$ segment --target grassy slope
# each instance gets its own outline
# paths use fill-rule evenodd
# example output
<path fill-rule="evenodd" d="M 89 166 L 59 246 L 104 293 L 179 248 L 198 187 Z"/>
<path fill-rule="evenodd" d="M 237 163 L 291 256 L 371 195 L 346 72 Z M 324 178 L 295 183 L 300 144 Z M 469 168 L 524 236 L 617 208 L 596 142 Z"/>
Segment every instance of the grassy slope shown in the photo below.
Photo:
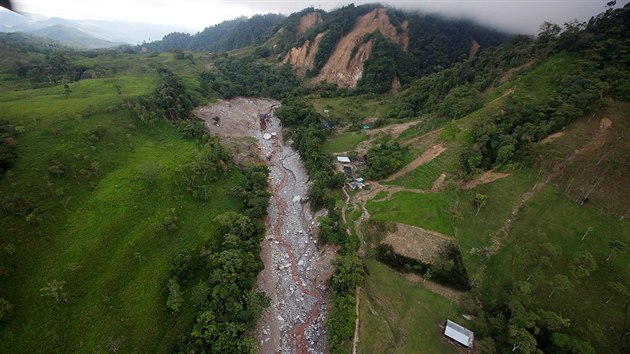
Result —
<path fill-rule="evenodd" d="M 456 304 L 449 300 L 428 290 L 420 285 L 411 283 L 389 268 L 375 261 L 366 261 L 369 274 L 365 280 L 364 289 L 361 293 L 360 316 L 360 340 L 358 348 L 360 353 L 457 353 L 455 349 L 443 341 L 439 325 L 448 318 L 464 323 L 461 319 L 457 318 Z"/>
<path fill-rule="evenodd" d="M 570 332 L 596 343 L 597 352 L 610 352 L 614 350 L 623 321 L 621 308 L 623 303 L 620 297 L 615 298 L 608 304 L 604 304 L 612 293 L 606 282 L 615 281 L 630 284 L 628 262 L 629 252 L 621 253 L 608 262 L 604 261 L 610 253 L 607 243 L 614 240 L 629 242 L 629 223 L 587 206 L 580 206 L 570 201 L 555 188 L 548 185 L 523 208 L 501 250 L 490 262 L 486 271 L 492 275 L 484 286 L 488 295 L 497 297 L 509 290 L 504 287 L 511 280 L 523 280 L 528 277 L 533 266 L 527 262 L 526 250 L 545 242 L 555 243 L 563 250 L 562 255 L 554 261 L 554 265 L 533 278 L 535 300 L 540 306 L 557 311 L 573 320 Z M 512 207 L 524 193 L 537 182 L 540 163 L 535 170 L 524 167 L 512 172 L 512 176 L 468 191 L 448 191 L 430 194 L 396 193 L 390 201 L 369 202 L 368 207 L 374 219 L 401 222 L 452 234 L 458 239 L 469 274 L 475 283 L 478 279 L 480 267 L 486 260 L 480 249 L 488 245 L 491 235 L 499 230 L 508 217 Z M 572 71 L 574 58 L 561 55 L 553 58 L 485 95 L 487 106 L 458 121 L 458 126 L 465 130 L 470 129 L 475 121 L 501 108 L 502 100 L 497 98 L 515 87 L 513 94 L 535 100 L 543 99 L 552 92 L 559 77 Z M 599 270 L 567 292 L 560 292 L 549 298 L 550 287 L 549 280 L 555 274 L 569 275 L 568 264 L 576 252 L 585 250 L 592 252 L 599 265 Z M 428 188 L 441 172 L 451 172 L 457 164 L 458 154 L 446 154 L 391 183 L 411 188 Z M 612 108 L 603 113 L 614 116 L 614 131 L 601 152 L 622 148 L 624 140 L 619 138 L 627 127 L 627 113 L 619 115 L 621 105 L 613 103 Z M 556 144 L 549 144 L 548 148 L 561 151 L 546 151 L 545 145 L 532 150 L 538 156 L 555 158 L 557 164 L 563 153 L 572 152 L 574 148 L 563 149 Z M 473 199 L 477 192 L 489 195 L 488 203 L 475 218 Z M 571 171 L 584 171 L 599 172 L 578 159 L 569 167 Z M 619 161 L 623 153 L 615 152 L 615 156 L 603 160 L 617 169 L 625 167 Z M 582 242 L 577 241 L 590 226 L 594 231 Z M 564 174 L 563 187 L 576 182 Z M 617 210 L 624 211 L 627 207 L 619 200 Z M 615 179 L 613 187 L 618 189 L 621 179 Z M 593 183 L 591 179 L 582 183 L 587 187 Z M 598 121 L 589 125 L 597 131 Z M 600 203 L 606 209 L 613 203 Z M 606 186 L 597 190 L 604 194 Z"/>
<path fill-rule="evenodd" d="M 609 303 L 605 303 L 614 292 L 607 286 L 607 282 L 618 281 L 627 286 L 630 282 L 630 273 L 627 268 L 630 263 L 630 252 L 623 252 L 612 256 L 610 260 L 606 261 L 610 253 L 607 243 L 611 241 L 622 241 L 630 244 L 630 221 L 607 215 L 591 207 L 580 206 L 566 199 L 555 187 L 547 186 L 530 201 L 514 224 L 509 240 L 497 255 L 491 259 L 487 272 L 495 276 L 486 278 L 484 287 L 492 298 L 505 296 L 506 284 L 510 281 L 523 281 L 528 279 L 532 283 L 535 300 L 541 307 L 551 309 L 570 318 L 572 323 L 571 332 L 598 344 L 597 352 L 615 352 L 624 321 L 623 308 L 625 301 L 619 295 Z M 555 274 L 562 274 L 570 277 L 569 265 L 572 257 L 583 250 L 593 254 L 599 268 L 591 276 L 574 283 L 574 288 L 566 291 L 560 290 L 550 297 L 552 286 L 549 282 Z M 539 245 L 545 243 L 551 243 L 559 246 L 562 251 L 561 255 L 552 259 L 551 267 L 542 267 L 542 271 L 536 272 L 536 262 L 530 258 Z M 597 323 L 605 336 L 599 341 L 587 326 L 589 322 Z M 580 240 L 589 227 L 593 230 L 582 240 Z"/>
<path fill-rule="evenodd" d="M 517 202 L 519 197 L 535 184 L 536 179 L 532 172 L 525 170 L 518 170 L 510 177 L 466 191 L 450 191 L 435 193 L 419 194 L 408 192 L 400 192 L 393 195 L 392 199 L 379 202 L 369 201 L 367 205 L 373 220 L 400 222 L 440 232 L 457 238 L 471 276 L 475 277 L 477 269 L 482 261 L 482 256 L 476 251 L 487 246 L 492 235 L 501 228 L 509 216 L 513 205 Z M 473 198 L 477 193 L 488 194 L 488 201 L 477 217 Z"/>
<path fill-rule="evenodd" d="M 548 172 L 567 159 L 568 155 L 573 157 L 563 173 L 557 175 L 552 181 L 572 200 L 580 201 L 588 194 L 588 200 L 586 204 L 591 205 L 616 215 L 630 216 L 630 188 L 627 188 L 627 176 L 630 176 L 630 141 L 626 138 L 630 130 L 630 103 L 618 102 L 611 100 L 601 114 L 591 117 L 585 117 L 579 119 L 562 132 L 566 134 L 546 144 L 537 144 L 530 149 L 529 154 L 535 166 Z M 601 118 L 610 118 L 611 126 L 605 130 L 601 130 Z M 574 155 L 578 149 L 581 154 Z M 591 143 L 595 139 L 597 143 Z"/>
<path fill-rule="evenodd" d="M 0 246 L 14 245 L 18 251 L 13 256 L 3 252 L 0 262 L 11 274 L 1 280 L 2 297 L 9 299 L 16 307 L 11 322 L 0 325 L 0 352 L 52 352 L 71 351 L 104 352 L 109 339 L 125 338 L 122 347 L 125 351 L 152 352 L 167 352 L 192 318 L 190 304 L 177 316 L 166 310 L 166 285 L 171 259 L 180 251 L 198 246 L 216 235 L 212 217 L 228 210 L 238 210 L 241 204 L 229 192 L 241 177 L 237 171 L 229 172 L 216 183 L 213 199 L 205 203 L 193 199 L 179 186 L 181 166 L 192 159 L 200 144 L 183 138 L 169 124 L 161 122 L 154 128 L 143 127 L 125 111 L 103 113 L 121 102 L 112 83 L 121 85 L 123 97 L 149 93 L 155 83 L 155 76 L 132 59 L 128 68 L 129 74 L 109 79 L 84 80 L 73 84 L 70 98 L 63 98 L 61 86 L 21 91 L 5 91 L 0 94 L 0 105 L 3 117 L 24 128 L 26 132 L 19 137 L 18 160 L 12 172 L 0 181 L 0 194 L 3 198 L 18 194 L 32 201 L 39 211 L 39 221 L 28 224 L 23 216 L 4 216 L 0 221 Z M 68 304 L 40 296 L 40 289 L 52 280 L 64 281 L 69 298 Z M 179 217 L 179 230 L 168 233 L 160 224 L 171 212 L 173 208 Z M 59 177 L 46 170 L 53 160 L 61 161 L 69 170 Z M 156 171 L 153 184 L 142 176 L 147 165 Z M 90 141 L 89 136 L 98 129 L 106 131 L 100 141 Z M 85 173 L 95 161 L 99 167 L 98 175 Z M 165 60 L 168 66 L 169 57 L 156 57 L 150 61 Z M 12 83 L 3 82 L 3 89 Z"/>
<path fill-rule="evenodd" d="M 360 121 L 367 118 L 374 118 L 382 116 L 387 106 L 388 97 L 386 95 L 384 99 L 366 99 L 359 97 L 349 97 L 323 98 L 313 99 L 312 103 L 314 107 L 320 114 L 324 114 L 324 110 L 329 110 L 331 118 L 332 117 L 338 118 L 345 122 L 356 121 Z"/>
<path fill-rule="evenodd" d="M 324 146 L 324 150 L 329 154 L 345 152 L 354 150 L 360 142 L 367 139 L 368 137 L 367 135 L 360 132 L 356 132 L 348 131 L 331 139 L 327 141 Z"/>

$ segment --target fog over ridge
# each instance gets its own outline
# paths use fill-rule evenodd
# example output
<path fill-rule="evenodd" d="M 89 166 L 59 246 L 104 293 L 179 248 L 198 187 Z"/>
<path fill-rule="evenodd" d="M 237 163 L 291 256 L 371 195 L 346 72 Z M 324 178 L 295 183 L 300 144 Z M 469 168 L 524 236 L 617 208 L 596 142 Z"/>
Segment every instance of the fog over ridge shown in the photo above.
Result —
<path fill-rule="evenodd" d="M 357 5 L 378 2 L 365 0 L 351 1 L 329 0 L 311 1 L 299 0 L 290 2 L 274 0 L 212 0 L 181 0 L 177 1 L 157 0 L 111 0 L 107 1 L 85 0 L 14 0 L 15 6 L 18 10 L 52 17 L 56 16 L 74 19 L 105 19 L 179 25 L 188 27 L 194 32 L 221 22 L 241 16 L 252 16 L 256 14 L 275 13 L 290 14 L 310 6 L 327 11 L 353 3 Z M 586 21 L 606 9 L 606 0 L 449 0 L 415 0 L 389 0 L 380 3 L 404 10 L 440 14 L 444 16 L 458 18 L 468 18 L 487 26 L 514 33 L 536 34 L 543 21 L 550 21 L 561 25 L 574 19 Z M 618 1 L 618 7 L 622 6 L 630 0 Z"/>

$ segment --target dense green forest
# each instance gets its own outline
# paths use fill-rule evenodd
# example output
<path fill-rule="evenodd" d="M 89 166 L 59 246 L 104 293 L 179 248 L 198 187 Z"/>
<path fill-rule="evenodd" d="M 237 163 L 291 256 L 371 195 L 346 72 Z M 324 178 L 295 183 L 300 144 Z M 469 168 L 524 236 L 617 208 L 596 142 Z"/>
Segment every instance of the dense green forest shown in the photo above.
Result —
<path fill-rule="evenodd" d="M 202 31 L 192 35 L 184 33 L 177 32 L 166 35 L 161 40 L 143 44 L 138 46 L 138 50 L 144 48 L 152 52 L 160 52 L 178 50 L 185 50 L 203 52 L 209 52 L 228 51 L 256 44 L 266 37 L 268 31 L 279 23 L 285 18 L 282 15 L 269 13 L 264 15 L 255 15 L 250 18 L 242 17 L 236 19 L 225 21 L 219 24 L 206 28 Z"/>
<path fill-rule="evenodd" d="M 265 62 L 254 60 L 259 57 L 256 54 L 242 58 L 236 58 L 225 55 L 216 57 L 214 62 L 219 72 L 207 71 L 201 74 L 199 78 L 203 93 L 215 92 L 225 98 L 231 98 L 237 96 L 255 96 L 270 97 L 281 99 L 297 96 L 306 92 L 294 73 L 288 65 L 279 66 Z"/>
<path fill-rule="evenodd" d="M 360 92 L 369 93 L 384 93 L 390 91 L 392 78 L 398 77 L 403 85 L 409 84 L 414 80 L 426 74 L 438 71 L 466 58 L 470 55 L 473 40 L 480 44 L 483 49 L 494 47 L 509 38 L 506 34 L 489 29 L 469 21 L 447 19 L 434 15 L 427 15 L 411 12 L 405 12 L 391 8 L 386 9 L 391 22 L 401 34 L 403 21 L 408 21 L 409 35 L 409 48 L 406 53 L 401 46 L 385 39 L 378 31 L 364 38 L 363 42 L 374 38 L 376 42 L 369 60 L 365 63 L 364 74 L 359 82 Z M 306 9 L 299 13 L 290 16 L 277 27 L 284 30 L 277 34 L 277 41 L 274 41 L 274 51 L 282 57 L 293 47 L 299 47 L 307 40 L 312 41 L 317 34 L 324 33 L 314 60 L 314 68 L 308 72 L 306 76 L 316 76 L 329 59 L 341 38 L 352 30 L 358 18 L 381 6 L 370 4 L 356 6 L 352 4 L 329 12 L 318 11 L 323 21 L 298 36 L 297 24 L 300 17 L 316 10 Z"/>
<path fill-rule="evenodd" d="M 358 84 L 360 92 L 369 93 L 385 93 L 390 91 L 392 78 L 398 77 L 402 85 L 407 85 L 416 79 L 431 73 L 438 72 L 457 62 L 462 62 L 471 55 L 471 47 L 474 40 L 482 47 L 481 54 L 487 49 L 497 46 L 508 39 L 508 35 L 495 30 L 491 30 L 469 21 L 445 19 L 439 16 L 431 15 L 409 14 L 392 9 L 388 9 L 388 14 L 393 24 L 399 27 L 403 20 L 407 19 L 409 30 L 409 49 L 406 53 L 401 46 L 389 42 L 378 32 L 372 54 L 365 64 L 364 74 Z"/>
<path fill-rule="evenodd" d="M 258 46 L 258 56 L 267 57 L 273 54 L 282 59 L 291 48 L 300 46 L 307 40 L 312 41 L 317 34 L 324 33 L 314 58 L 314 69 L 307 71 L 307 77 L 316 76 L 329 59 L 342 37 L 352 30 L 358 18 L 381 6 L 376 4 L 355 5 L 351 4 L 328 12 L 308 8 L 287 17 L 271 14 L 235 19 L 210 27 L 197 34 L 171 33 L 159 41 L 144 44 L 138 47 L 157 52 L 179 50 L 203 51 L 210 52 L 228 51 L 253 45 Z M 375 39 L 373 53 L 365 65 L 364 73 L 359 83 L 360 93 L 387 93 L 391 88 L 391 80 L 397 76 L 404 86 L 421 76 L 438 71 L 464 59 L 470 55 L 472 45 L 475 40 L 483 50 L 494 47 L 508 39 L 508 35 L 482 26 L 467 20 L 453 20 L 434 15 L 426 15 L 387 8 L 387 13 L 393 25 L 402 33 L 402 22 L 406 20 L 409 24 L 409 49 L 406 53 L 402 47 L 387 40 L 378 31 L 366 37 L 364 41 Z M 300 19 L 304 16 L 316 11 L 323 20 L 304 33 L 298 34 Z"/>

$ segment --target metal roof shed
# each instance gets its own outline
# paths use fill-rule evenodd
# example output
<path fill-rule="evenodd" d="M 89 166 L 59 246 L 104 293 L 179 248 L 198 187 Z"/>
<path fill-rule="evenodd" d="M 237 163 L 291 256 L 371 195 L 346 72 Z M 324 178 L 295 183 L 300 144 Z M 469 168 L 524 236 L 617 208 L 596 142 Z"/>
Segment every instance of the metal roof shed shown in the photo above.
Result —
<path fill-rule="evenodd" d="M 350 163 L 350 159 L 348 157 L 344 156 L 338 156 L 337 159 L 338 162 L 343 163 L 343 164 Z"/>
<path fill-rule="evenodd" d="M 447 319 L 445 328 L 444 335 L 469 348 L 473 347 L 474 336 L 473 332 L 460 325 Z"/>

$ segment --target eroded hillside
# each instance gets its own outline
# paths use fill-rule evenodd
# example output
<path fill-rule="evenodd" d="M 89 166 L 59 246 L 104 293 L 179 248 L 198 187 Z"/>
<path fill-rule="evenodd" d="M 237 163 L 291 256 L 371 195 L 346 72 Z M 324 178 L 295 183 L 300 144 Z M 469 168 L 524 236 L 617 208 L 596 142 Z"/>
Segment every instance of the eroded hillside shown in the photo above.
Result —
<path fill-rule="evenodd" d="M 382 8 L 377 8 L 358 18 L 351 32 L 342 37 L 336 46 L 334 51 L 317 76 L 311 79 L 311 84 L 323 81 L 334 83 L 340 87 L 349 88 L 355 88 L 363 73 L 364 64 L 370 57 L 375 40 L 367 36 L 378 31 L 387 39 L 402 46 L 406 52 L 409 46 L 408 20 L 404 20 L 397 29 L 391 22 L 386 9 Z M 284 59 L 284 63 L 290 63 L 300 76 L 304 76 L 308 70 L 312 70 L 314 66 L 315 55 L 319 49 L 319 45 L 325 32 L 321 32 L 312 40 L 306 40 L 300 47 L 293 47 Z M 321 17 L 316 11 L 301 17 L 298 34 L 303 33 L 307 30 L 321 21 Z"/>
<path fill-rule="evenodd" d="M 312 80 L 313 83 L 322 81 L 326 81 L 334 83 L 341 87 L 347 87 L 354 88 L 363 74 L 364 65 L 371 55 L 374 42 L 373 38 L 365 42 L 363 40 L 365 36 L 378 30 L 386 38 L 401 45 L 407 50 L 409 45 L 408 28 L 408 21 L 403 21 L 401 25 L 402 33 L 399 33 L 397 29 L 392 25 L 384 7 L 374 10 L 358 19 L 354 29 L 340 40 L 335 50 L 328 61 L 322 69 L 319 75 Z"/>

